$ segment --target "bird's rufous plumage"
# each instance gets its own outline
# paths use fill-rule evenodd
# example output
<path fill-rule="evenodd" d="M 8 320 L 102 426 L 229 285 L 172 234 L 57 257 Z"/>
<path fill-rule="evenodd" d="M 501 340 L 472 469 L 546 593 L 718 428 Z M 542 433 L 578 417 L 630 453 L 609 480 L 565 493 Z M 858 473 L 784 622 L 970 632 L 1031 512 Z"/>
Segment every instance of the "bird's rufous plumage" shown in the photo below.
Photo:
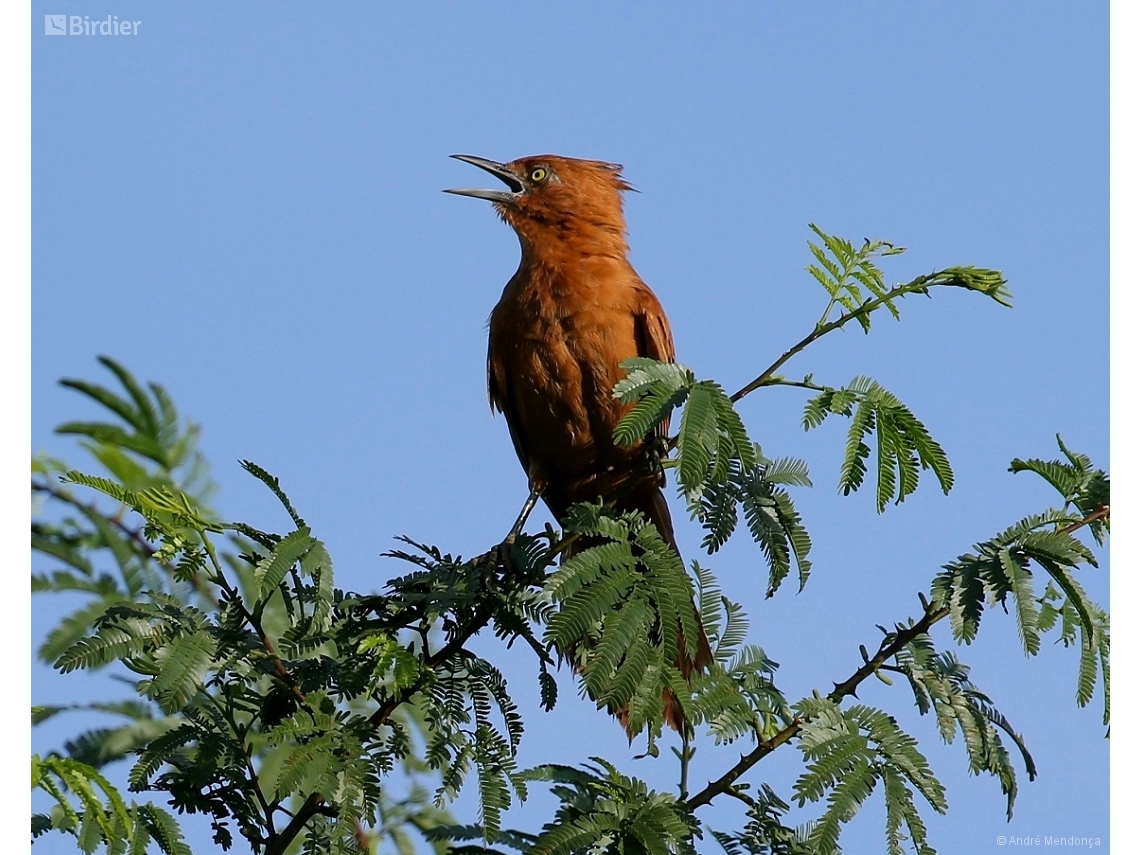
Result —
<path fill-rule="evenodd" d="M 671 328 L 660 302 L 629 263 L 622 193 L 631 189 L 617 164 L 542 154 L 502 164 L 468 156 L 456 157 L 493 173 L 508 185 L 505 191 L 461 190 L 452 192 L 489 199 L 518 236 L 522 252 L 518 270 L 508 282 L 490 317 L 487 373 L 491 404 L 504 414 L 517 453 L 532 486 L 560 521 L 575 502 L 610 501 L 618 511 L 640 510 L 676 550 L 671 517 L 654 467 L 648 465 L 645 443 L 623 448 L 613 441 L 614 427 L 630 407 L 613 396 L 612 389 L 623 376 L 621 361 L 637 356 L 672 362 L 675 356 Z M 695 658 L 682 653 L 678 666 L 686 675 L 711 663 L 709 644 L 702 631 Z M 678 706 L 666 699 L 666 718 L 677 730 L 683 726 Z"/>

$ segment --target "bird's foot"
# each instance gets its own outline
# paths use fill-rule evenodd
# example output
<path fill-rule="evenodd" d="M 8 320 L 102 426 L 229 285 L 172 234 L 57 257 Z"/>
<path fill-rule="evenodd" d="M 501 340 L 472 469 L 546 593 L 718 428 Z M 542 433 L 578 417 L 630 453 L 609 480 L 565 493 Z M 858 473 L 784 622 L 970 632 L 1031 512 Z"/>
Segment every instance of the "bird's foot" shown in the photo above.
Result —
<path fill-rule="evenodd" d="M 644 448 L 650 473 L 656 478 L 659 487 L 664 487 L 666 483 L 665 472 L 663 461 L 668 458 L 670 449 L 668 439 L 658 435 L 646 440 Z"/>
<path fill-rule="evenodd" d="M 487 560 L 485 566 L 487 571 L 501 576 L 505 576 L 513 572 L 514 568 L 511 552 L 516 539 L 514 534 L 509 534 L 504 540 L 490 549 L 486 556 Z"/>
<path fill-rule="evenodd" d="M 492 547 L 487 551 L 476 557 L 473 561 L 481 576 L 483 589 L 489 591 L 498 589 L 500 580 L 508 575 L 512 567 L 510 550 L 513 538 L 509 537 L 502 542 Z"/>
<path fill-rule="evenodd" d="M 513 533 L 508 536 L 494 548 L 495 559 L 498 566 L 504 570 L 511 568 L 511 549 L 514 544 L 517 536 Z"/>

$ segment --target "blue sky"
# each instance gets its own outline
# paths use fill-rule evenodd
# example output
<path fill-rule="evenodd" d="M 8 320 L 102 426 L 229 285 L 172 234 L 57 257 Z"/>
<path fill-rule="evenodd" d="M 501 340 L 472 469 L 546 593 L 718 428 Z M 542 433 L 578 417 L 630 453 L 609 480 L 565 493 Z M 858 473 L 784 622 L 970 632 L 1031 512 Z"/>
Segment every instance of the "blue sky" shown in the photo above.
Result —
<path fill-rule="evenodd" d="M 848 675 L 882 624 L 909 616 L 938 566 L 1053 498 L 1045 486 L 1004 472 L 1013 456 L 1052 456 L 1055 433 L 1108 466 L 1108 4 L 1045 2 L 925 4 L 720 4 L 713 9 L 677 4 L 419 4 L 405 9 L 376 5 L 72 3 L 33 3 L 33 449 L 71 454 L 52 426 L 87 413 L 75 395 L 54 385 L 60 376 L 98 377 L 95 355 L 105 353 L 164 385 L 203 430 L 224 516 L 280 529 L 287 523 L 273 501 L 235 462 L 250 457 L 277 475 L 337 561 L 339 585 L 372 591 L 401 568 L 377 556 L 404 533 L 465 554 L 483 550 L 506 532 L 527 490 L 501 418 L 490 417 L 484 384 L 486 317 L 517 262 L 517 242 L 486 204 L 438 192 L 478 181 L 472 168 L 446 158 L 455 151 L 502 159 L 545 151 L 621 162 L 637 190 L 626 202 L 633 262 L 670 313 L 680 362 L 737 389 L 808 331 L 822 310 L 821 292 L 806 274 L 808 222 L 853 239 L 884 238 L 911 249 L 886 269 L 897 281 L 952 263 L 1002 268 L 1016 297 L 1013 311 L 964 292 L 904 304 L 902 323 L 878 318 L 870 337 L 852 330 L 821 343 L 788 367 L 835 384 L 869 373 L 909 404 L 947 449 L 958 483 L 948 498 L 927 482 L 903 505 L 876 517 L 871 496 L 838 497 L 834 488 L 843 439 L 839 424 L 803 434 L 798 393 L 774 389 L 741 404 L 750 432 L 770 454 L 804 456 L 817 486 L 796 495 L 815 544 L 815 570 L 806 590 L 762 600 L 762 560 L 750 542 L 734 543 L 709 563 L 753 618 L 752 639 L 782 664 L 780 685 L 796 698 Z M 968 777 L 961 745 L 941 746 L 932 721 L 915 716 L 905 687 L 869 686 L 863 699 L 890 709 L 919 739 L 950 793 L 949 817 L 928 816 L 932 842 L 941 852 L 990 851 L 998 834 L 1074 834 L 1108 839 L 1108 750 L 1097 708 L 1076 709 L 1074 652 L 1049 648 L 1032 661 L 1021 655 L 1012 618 L 988 612 L 979 641 L 956 652 L 1029 742 L 1042 776 L 1023 785 L 1012 825 L 994 780 Z M 599 753 L 664 787 L 672 776 L 634 759 L 619 729 L 575 697 L 568 675 L 555 713 L 538 713 L 531 663 L 512 651 L 507 678 L 528 711 L 523 763 L 580 761 Z M 45 37 L 45 13 L 142 20 L 137 36 Z M 843 838 L 850 852 L 881 849 L 881 810 L 875 802 Z M 33 697 L 38 703 L 73 696 L 75 683 L 35 667 Z M 798 753 L 784 749 L 753 776 L 786 787 L 796 774 Z M 697 776 L 719 774 L 737 754 L 706 748 L 698 756 Z M 1082 581 L 1097 600 L 1108 603 L 1107 563 Z M 512 819 L 533 829 L 550 803 L 539 798 Z M 683 554 L 698 557 L 699 530 L 679 524 Z M 42 633 L 54 612 L 35 601 L 34 633 Z M 39 750 L 55 745 L 47 730 L 32 735 Z"/>

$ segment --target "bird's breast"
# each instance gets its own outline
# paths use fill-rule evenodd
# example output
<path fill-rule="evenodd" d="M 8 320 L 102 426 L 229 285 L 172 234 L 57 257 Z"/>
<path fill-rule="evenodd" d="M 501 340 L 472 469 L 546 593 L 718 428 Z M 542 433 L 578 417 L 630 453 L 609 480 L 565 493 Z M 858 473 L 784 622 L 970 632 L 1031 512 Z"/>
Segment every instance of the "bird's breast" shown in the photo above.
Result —
<path fill-rule="evenodd" d="M 583 278 L 577 282 L 555 277 L 546 280 L 518 275 L 507 287 L 491 318 L 490 354 L 493 373 L 497 364 L 504 375 L 504 393 L 512 398 L 502 406 L 514 429 L 523 433 L 532 462 L 546 472 L 568 473 L 603 470 L 628 456 L 628 450 L 614 448 L 611 432 L 626 408 L 612 396 L 612 388 L 622 376 L 620 362 L 637 354 L 634 316 L 619 287 Z"/>

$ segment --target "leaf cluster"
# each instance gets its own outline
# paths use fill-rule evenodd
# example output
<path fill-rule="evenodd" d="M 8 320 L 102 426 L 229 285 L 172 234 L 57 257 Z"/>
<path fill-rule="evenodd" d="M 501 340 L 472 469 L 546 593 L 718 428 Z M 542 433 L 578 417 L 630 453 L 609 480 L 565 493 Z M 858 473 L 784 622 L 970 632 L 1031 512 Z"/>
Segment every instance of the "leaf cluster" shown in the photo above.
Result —
<path fill-rule="evenodd" d="M 1097 567 L 1096 555 L 1075 534 L 1086 525 L 1096 540 L 1101 542 L 1109 525 L 1109 479 L 1102 470 L 1093 470 L 1087 456 L 1070 453 L 1058 436 L 1058 443 L 1067 460 L 1014 460 L 1010 468 L 1013 472 L 1032 471 L 1042 476 L 1064 498 L 1064 507 L 1028 516 L 944 566 L 932 583 L 932 603 L 947 610 L 955 639 L 968 644 L 976 637 L 985 605 L 999 605 L 1014 612 L 1023 649 L 1028 657 L 1040 652 L 1042 634 L 1058 628 L 1064 645 L 1076 645 L 1080 652 L 1077 700 L 1082 707 L 1091 701 L 1100 674 L 1104 692 L 1104 718 L 1107 725 L 1109 705 L 1109 621 L 1107 613 L 1090 599 L 1075 575 L 1083 566 Z M 1043 572 L 1048 582 L 1039 595 L 1036 576 Z"/>
<path fill-rule="evenodd" d="M 749 621 L 741 605 L 725 597 L 712 573 L 694 562 L 694 569 L 698 584 L 698 599 L 700 614 L 714 654 L 714 661 L 705 673 L 698 675 L 693 681 L 692 709 L 694 727 L 704 723 L 715 744 L 730 743 L 744 736 L 765 740 L 792 722 L 793 715 L 782 692 L 775 685 L 774 678 L 779 665 L 767 657 L 762 647 L 746 643 Z"/>
<path fill-rule="evenodd" d="M 875 498 L 877 510 L 882 513 L 889 502 L 900 503 L 918 488 L 920 468 L 932 470 L 944 494 L 953 487 L 953 472 L 945 452 L 927 429 L 899 399 L 871 378 L 859 375 L 843 388 L 815 387 L 808 379 L 805 383 L 822 391 L 806 403 L 801 423 L 806 431 L 818 426 L 830 415 L 840 415 L 852 419 L 847 434 L 844 456 L 840 469 L 839 488 L 845 496 L 853 493 L 863 485 L 871 452 L 869 437 L 873 436 L 877 462 Z"/>
<path fill-rule="evenodd" d="M 31 526 L 32 549 L 57 566 L 51 573 L 32 573 L 32 593 L 75 593 L 84 598 L 85 604 L 61 620 L 48 635 L 37 654 L 44 662 L 52 662 L 87 630 L 95 619 L 116 603 L 134 601 L 145 591 L 160 591 L 203 606 L 203 580 L 169 562 L 145 536 L 144 526 L 133 527 L 116 511 L 107 511 L 84 499 L 57 478 L 72 468 L 43 454 L 32 459 L 32 492 L 41 507 L 48 505 L 53 513 L 38 513 Z M 82 437 L 81 445 L 108 474 L 104 482 L 133 495 L 148 495 L 164 505 L 174 496 L 186 496 L 200 509 L 215 489 L 208 475 L 208 467 L 196 447 L 199 427 L 182 419 L 166 391 L 159 384 L 148 384 L 149 395 L 126 369 L 106 356 L 99 360 L 121 382 L 122 393 L 83 380 L 60 381 L 110 412 L 120 423 L 109 421 L 68 422 L 57 429 L 57 433 Z M 99 566 L 110 562 L 110 572 Z M 160 513 L 152 503 L 151 512 Z"/>
<path fill-rule="evenodd" d="M 926 829 L 913 799 L 916 790 L 937 813 L 946 812 L 945 790 L 918 749 L 916 740 L 900 729 L 893 717 L 880 710 L 861 704 L 844 709 L 830 699 L 817 696 L 797 703 L 795 711 L 807 721 L 800 730 L 798 744 L 808 766 L 794 785 L 794 798 L 801 805 L 826 799 L 827 808 L 808 836 L 816 853 L 836 853 L 841 825 L 851 820 L 881 781 L 886 805 L 888 851 L 894 855 L 903 853 L 903 841 L 909 840 L 915 851 L 923 855 L 933 852 L 926 840 Z"/>
<path fill-rule="evenodd" d="M 791 807 L 767 784 L 761 784 L 755 796 L 738 793 L 747 803 L 746 822 L 739 832 L 728 832 L 710 829 L 712 835 L 728 855 L 814 855 L 816 850 L 812 842 L 812 833 L 817 823 L 812 822 L 793 828 L 784 824 L 783 817 Z"/>
<path fill-rule="evenodd" d="M 677 664 L 695 661 L 701 629 L 693 608 L 694 590 L 678 554 L 638 511 L 620 515 L 600 505 L 580 504 L 572 508 L 566 521 L 566 529 L 589 545 L 566 560 L 547 580 L 543 592 L 555 607 L 546 624 L 544 639 L 559 655 L 571 662 L 581 676 L 583 689 L 600 707 L 620 717 L 631 737 L 649 727 L 651 739 L 659 734 L 666 701 L 678 703 L 687 719 L 688 679 L 692 670 Z"/>
<path fill-rule="evenodd" d="M 553 792 L 561 802 L 551 821 L 545 824 L 533 844 L 526 851 L 531 855 L 575 855 L 582 852 L 630 855 L 695 855 L 692 839 L 700 836 L 699 826 L 683 802 L 671 795 L 652 791 L 643 781 L 623 775 L 615 766 L 601 758 L 592 757 L 593 764 L 579 768 L 557 765 L 540 766 L 526 773 L 527 780 L 551 781 Z"/>
<path fill-rule="evenodd" d="M 627 376 L 615 386 L 614 396 L 632 406 L 615 429 L 615 440 L 629 446 L 643 439 L 659 425 L 667 424 L 673 410 L 683 405 L 679 431 L 674 441 L 676 456 L 663 462 L 677 474 L 678 486 L 692 514 L 708 532 L 701 545 L 712 555 L 733 535 L 739 520 L 739 511 L 742 507 L 749 531 L 762 550 L 769 567 L 768 596 L 774 595 L 795 561 L 801 590 L 809 575 L 811 540 L 785 486 L 811 486 L 806 464 L 794 457 L 770 461 L 750 439 L 729 395 L 714 381 L 697 381 L 692 371 L 678 364 L 637 357 L 621 363 Z"/>
<path fill-rule="evenodd" d="M 870 313 L 859 310 L 872 299 L 878 299 L 896 319 L 900 316 L 895 301 L 899 295 L 891 291 L 885 283 L 882 271 L 874 261 L 879 258 L 899 255 L 907 251 L 902 247 L 897 247 L 886 241 L 866 239 L 858 248 L 849 240 L 828 234 L 814 224 L 809 224 L 809 228 L 820 239 L 820 243 L 808 241 L 809 250 L 816 261 L 805 268 L 828 294 L 829 298 L 819 325 L 824 323 L 837 305 L 855 316 L 866 333 L 870 328 Z"/>
<path fill-rule="evenodd" d="M 114 786 L 94 767 L 73 759 L 54 756 L 43 758 L 34 754 L 31 763 L 31 788 L 42 790 L 55 801 L 49 812 L 33 814 L 31 820 L 33 840 L 52 830 L 72 835 L 78 850 L 89 855 L 102 847 L 108 855 L 143 855 L 152 841 L 164 855 L 191 855 L 174 818 L 166 811 L 152 804 L 126 804 Z"/>
<path fill-rule="evenodd" d="M 805 268 L 827 293 L 829 300 L 816 327 L 817 332 L 828 326 L 841 327 L 852 319 L 857 320 L 864 332 L 870 332 L 872 312 L 884 307 L 897 320 L 900 316 L 897 305 L 898 299 L 911 294 L 930 296 L 931 289 L 938 287 L 957 287 L 981 293 L 1007 307 L 1012 305 L 1012 296 L 1002 275 L 997 271 L 969 266 L 956 266 L 921 276 L 907 283 L 891 287 L 887 285 L 882 271 L 875 262 L 880 258 L 899 255 L 907 251 L 886 241 L 865 239 L 858 248 L 851 241 L 825 232 L 814 224 L 808 224 L 820 243 L 808 241 L 809 250 L 816 261 Z M 841 317 L 827 323 L 837 305 L 845 312 Z"/>
<path fill-rule="evenodd" d="M 213 489 L 195 445 L 198 428 L 181 420 L 168 395 L 155 383 L 145 387 L 115 361 L 102 360 L 123 388 L 122 393 L 86 381 L 63 381 L 111 413 L 118 422 L 69 422 L 60 432 L 82 436 L 82 446 L 107 473 L 91 476 L 43 455 L 34 460 L 32 488 L 43 506 L 32 527 L 32 548 L 59 569 L 32 575 L 33 592 L 83 594 L 88 601 L 51 631 L 39 654 L 65 672 L 121 664 L 132 677 L 138 699 L 33 709 L 33 723 L 73 709 L 117 717 L 116 725 L 89 728 L 64 744 L 65 757 L 47 757 L 39 786 L 49 792 L 55 774 L 60 796 L 69 789 L 84 802 L 70 813 L 61 803 L 32 824 L 37 835 L 53 828 L 81 835 L 84 847 L 100 837 L 111 851 L 143 851 L 149 839 L 180 841 L 173 817 L 153 805 L 132 806 L 103 823 L 80 779 L 106 784 L 107 799 L 122 801 L 97 768 L 137 754 L 128 782 L 133 791 L 164 792 L 176 809 L 210 815 L 218 845 L 230 847 L 232 822 L 254 847 L 271 847 L 287 810 L 315 792 L 329 839 L 355 847 L 356 821 L 397 805 L 423 827 L 450 818 L 430 805 L 391 799 L 380 785 L 398 764 L 409 774 L 428 769 L 410 753 L 414 738 L 423 730 L 423 717 L 407 707 L 392 711 L 379 742 L 365 714 L 384 689 L 406 678 L 407 654 L 396 644 L 364 651 L 346 615 L 335 608 L 346 596 L 334 590 L 331 559 L 291 506 L 275 479 L 252 463 L 244 465 L 282 500 L 297 529 L 281 537 L 240 524 L 223 524 L 204 502 Z M 111 508 L 82 494 L 87 487 L 112 499 Z"/>
<path fill-rule="evenodd" d="M 1062 496 L 1065 510 L 1074 509 L 1087 521 L 1088 528 L 1098 545 L 1102 545 L 1109 530 L 1110 482 L 1104 470 L 1095 468 L 1087 455 L 1070 451 L 1059 434 L 1055 437 L 1065 460 L 1044 460 L 1037 457 L 1028 460 L 1014 459 L 1009 468 L 1011 472 L 1032 471 L 1040 476 Z"/>
<path fill-rule="evenodd" d="M 941 736 L 946 743 L 952 743 L 957 733 L 961 732 L 967 753 L 971 774 L 986 772 L 996 777 L 1007 800 L 1007 818 L 1011 819 L 1017 792 L 1016 773 L 1000 734 L 1005 733 L 1018 749 L 1030 781 L 1036 777 L 1036 766 L 1022 738 L 986 695 L 968 679 L 970 669 L 958 661 L 950 651 L 937 653 L 929 636 L 919 635 L 895 656 L 896 667 L 906 676 L 913 691 L 916 704 L 922 715 L 934 710 Z"/>

